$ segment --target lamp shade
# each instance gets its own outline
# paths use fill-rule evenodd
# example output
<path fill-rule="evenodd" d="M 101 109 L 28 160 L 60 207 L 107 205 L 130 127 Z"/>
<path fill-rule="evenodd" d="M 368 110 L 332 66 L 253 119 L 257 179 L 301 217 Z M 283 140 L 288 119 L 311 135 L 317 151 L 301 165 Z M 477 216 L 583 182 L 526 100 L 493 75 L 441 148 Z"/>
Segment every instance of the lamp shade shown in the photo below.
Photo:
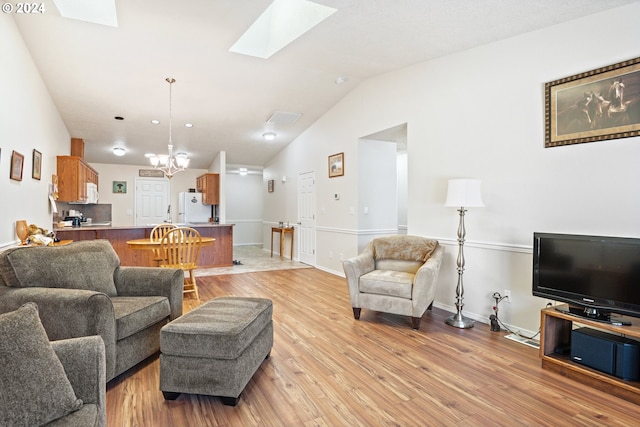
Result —
<path fill-rule="evenodd" d="M 448 181 L 448 191 L 445 206 L 450 207 L 484 207 L 481 196 L 481 180 L 473 179 L 452 179 Z"/>

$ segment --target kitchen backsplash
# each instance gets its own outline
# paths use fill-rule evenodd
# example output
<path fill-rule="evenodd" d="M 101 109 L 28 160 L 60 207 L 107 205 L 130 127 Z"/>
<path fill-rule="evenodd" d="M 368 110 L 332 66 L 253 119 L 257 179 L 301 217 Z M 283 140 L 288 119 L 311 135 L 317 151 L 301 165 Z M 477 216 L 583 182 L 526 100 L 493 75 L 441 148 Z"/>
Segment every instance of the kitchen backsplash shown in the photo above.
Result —
<path fill-rule="evenodd" d="M 101 222 L 112 221 L 112 204 L 74 204 L 59 202 L 57 204 L 58 213 L 53 215 L 53 222 L 56 223 L 63 220 L 67 216 L 69 216 L 69 211 L 73 210 L 82 213 L 82 216 L 86 218 L 91 218 L 93 222 Z"/>

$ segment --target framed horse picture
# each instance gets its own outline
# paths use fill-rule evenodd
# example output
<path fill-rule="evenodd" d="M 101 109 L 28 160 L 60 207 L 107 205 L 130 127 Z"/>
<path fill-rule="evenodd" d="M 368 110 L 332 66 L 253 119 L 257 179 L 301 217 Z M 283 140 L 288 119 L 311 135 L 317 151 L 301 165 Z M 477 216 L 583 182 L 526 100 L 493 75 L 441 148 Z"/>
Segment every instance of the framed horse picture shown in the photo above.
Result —
<path fill-rule="evenodd" d="M 545 84 L 545 147 L 553 147 L 581 143 L 640 136 L 640 57 L 549 82 Z"/>

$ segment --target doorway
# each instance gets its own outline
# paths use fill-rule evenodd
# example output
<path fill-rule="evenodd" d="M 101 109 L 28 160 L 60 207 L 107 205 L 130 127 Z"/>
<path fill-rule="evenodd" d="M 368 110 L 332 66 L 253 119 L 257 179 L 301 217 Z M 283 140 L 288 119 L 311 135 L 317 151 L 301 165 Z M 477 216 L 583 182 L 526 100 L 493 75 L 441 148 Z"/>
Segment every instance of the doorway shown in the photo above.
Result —
<path fill-rule="evenodd" d="M 137 178 L 135 182 L 135 226 L 142 226 L 153 225 L 165 222 L 170 222 L 171 216 L 169 201 L 169 190 L 170 187 L 168 179 L 145 179 Z"/>
<path fill-rule="evenodd" d="M 316 243 L 315 238 L 316 219 L 315 218 L 315 171 L 300 173 L 298 177 L 298 237 L 299 261 L 306 264 L 315 265 L 316 261 L 315 250 Z"/>

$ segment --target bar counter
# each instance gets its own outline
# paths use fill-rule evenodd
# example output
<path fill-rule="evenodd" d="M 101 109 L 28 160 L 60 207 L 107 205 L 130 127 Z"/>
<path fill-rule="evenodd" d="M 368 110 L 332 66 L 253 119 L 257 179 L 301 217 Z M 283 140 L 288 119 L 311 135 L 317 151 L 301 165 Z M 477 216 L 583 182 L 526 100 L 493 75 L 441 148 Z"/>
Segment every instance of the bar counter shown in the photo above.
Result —
<path fill-rule="evenodd" d="M 86 240 L 105 239 L 109 241 L 118 255 L 122 266 L 147 266 L 152 265 L 152 251 L 144 251 L 131 249 L 127 244 L 127 240 L 149 238 L 153 226 L 99 226 L 65 227 L 53 227 L 57 237 L 61 240 L 70 240 L 77 241 Z M 212 245 L 202 247 L 199 258 L 198 266 L 204 268 L 233 266 L 233 224 L 199 224 L 189 226 L 195 229 L 203 236 L 212 237 L 216 239 Z"/>

